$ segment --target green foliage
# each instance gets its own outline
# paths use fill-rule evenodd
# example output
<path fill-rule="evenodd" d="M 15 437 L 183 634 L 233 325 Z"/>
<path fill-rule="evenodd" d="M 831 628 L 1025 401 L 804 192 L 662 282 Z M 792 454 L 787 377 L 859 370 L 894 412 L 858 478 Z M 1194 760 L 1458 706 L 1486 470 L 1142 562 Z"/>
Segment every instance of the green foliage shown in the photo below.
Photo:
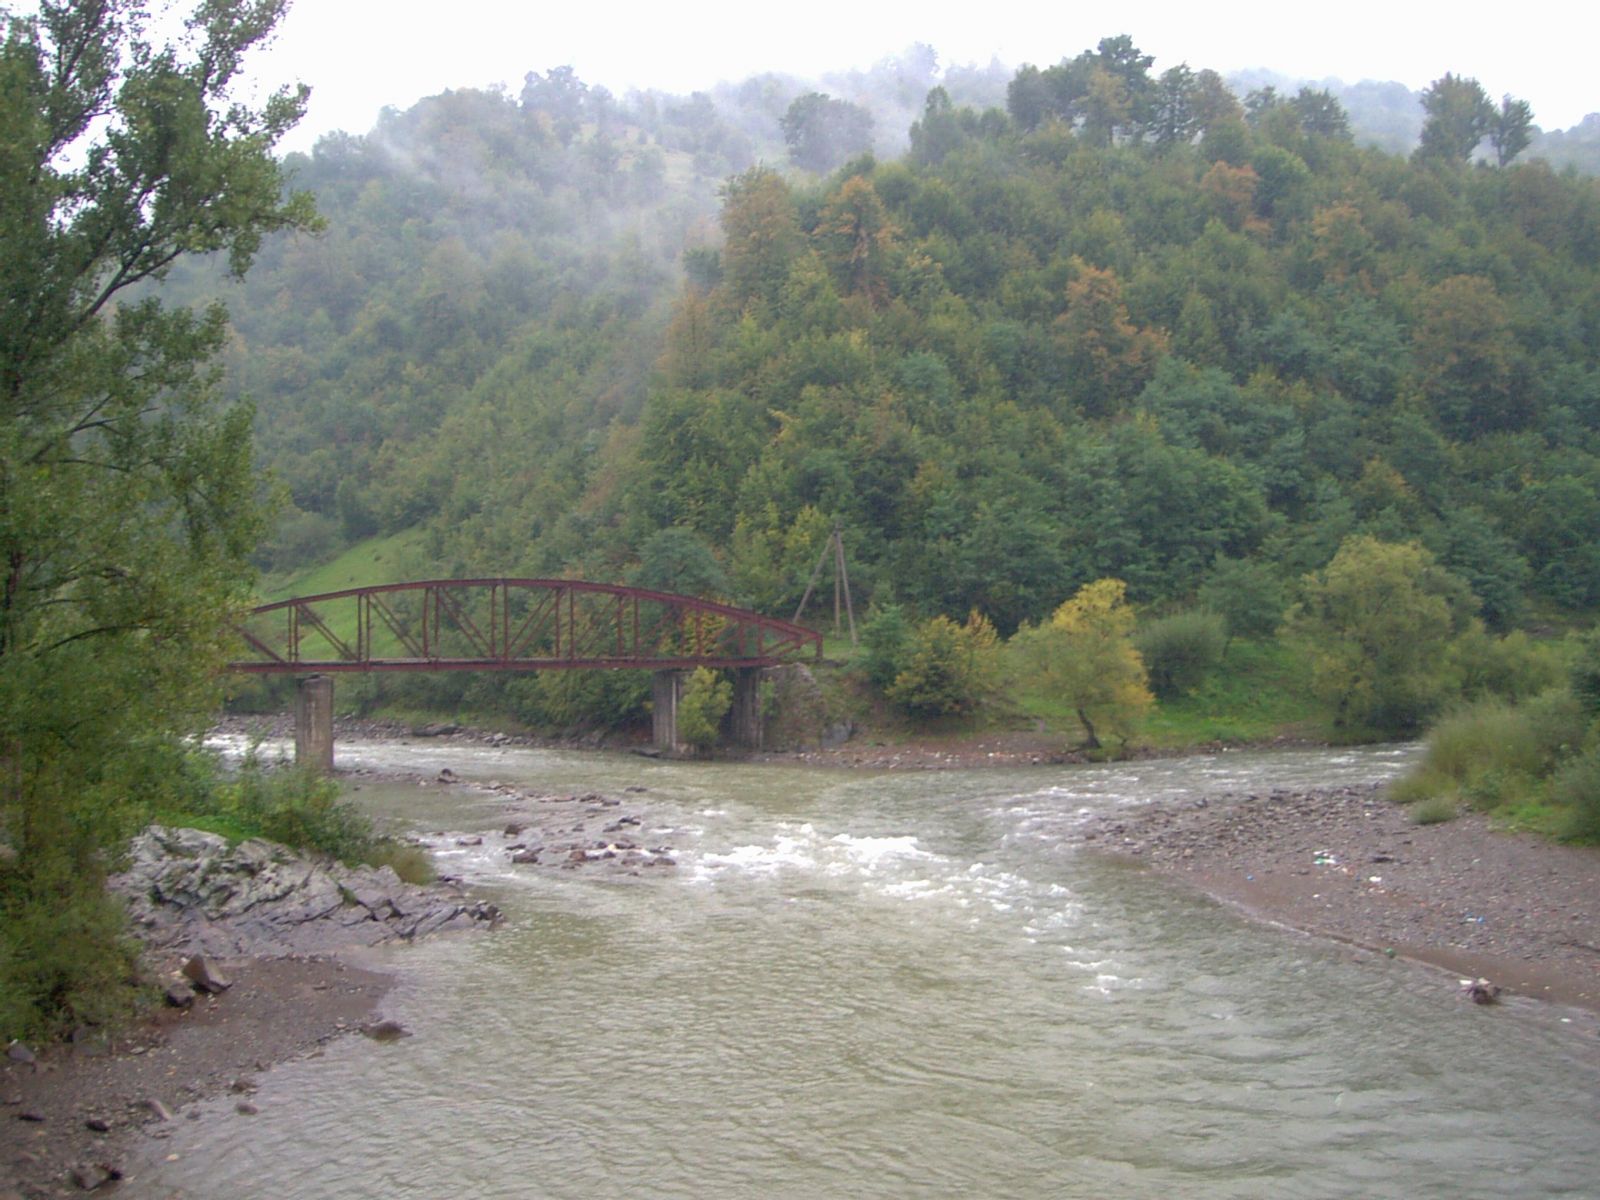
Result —
<path fill-rule="evenodd" d="M 1135 645 L 1146 667 L 1150 688 L 1159 699 L 1170 699 L 1192 691 L 1203 681 L 1207 673 L 1221 661 L 1226 640 L 1225 621 L 1215 613 L 1195 610 L 1154 619 L 1138 630 Z"/>
<path fill-rule="evenodd" d="M 722 721 L 733 704 L 733 684 L 716 671 L 703 667 L 697 669 L 689 676 L 677 708 L 677 726 L 679 739 L 698 753 L 708 752 L 717 742 Z"/>
<path fill-rule="evenodd" d="M 732 594 L 781 615 L 799 598 L 812 528 L 844 524 L 858 600 L 899 600 L 913 618 L 984 611 L 1003 633 L 1038 620 L 1087 579 L 1122 577 L 1137 602 L 1187 607 L 1219 555 L 1284 580 L 1323 566 L 1348 534 L 1422 543 L 1477 592 L 1486 624 L 1504 633 L 1537 601 L 1581 613 L 1600 599 L 1599 341 L 1591 327 L 1597 199 L 1591 186 L 1536 165 L 1457 171 L 1458 148 L 1414 162 L 1355 145 L 1402 104 L 1406 120 L 1380 131 L 1396 151 L 1415 140 L 1424 116 L 1410 92 L 1362 88 L 1253 96 L 1248 114 L 1213 71 L 1176 67 L 1157 75 L 1131 39 L 1113 36 L 1051 67 L 1019 70 L 1008 89 L 994 72 L 928 72 L 928 56 L 879 64 L 852 83 L 851 101 L 875 99 L 880 131 L 917 121 L 906 161 L 854 160 L 837 175 L 803 185 L 752 163 L 783 158 L 780 120 L 794 97 L 766 79 L 684 101 L 651 93 L 622 102 L 560 70 L 534 77 L 520 99 L 464 90 L 433 98 L 292 163 L 330 216 L 331 232 L 316 248 L 274 239 L 235 304 L 241 331 L 229 365 L 262 406 L 261 444 L 291 492 L 273 564 L 373 528 L 425 527 L 435 573 L 624 576 L 652 533 L 679 525 L 696 533 L 729 574 Z M 1225 612 L 1232 636 L 1266 636 L 1282 605 L 1256 603 L 1254 616 Z M 700 234 L 720 199 L 721 244 Z M 983 112 L 1007 90 L 1010 112 Z"/>
<path fill-rule="evenodd" d="M 1449 646 L 1449 663 L 1458 695 L 1469 700 L 1485 697 L 1496 697 L 1513 702 L 1525 701 L 1558 685 L 1563 678 L 1560 650 L 1553 644 L 1536 642 L 1520 630 L 1501 637 L 1492 636 L 1474 620 Z"/>
<path fill-rule="evenodd" d="M 1419 159 L 1446 162 L 1464 162 L 1496 125 L 1496 112 L 1478 80 L 1447 74 L 1423 91 L 1422 102 L 1426 117 L 1420 145 L 1416 153 Z"/>
<path fill-rule="evenodd" d="M 1288 614 L 1285 629 L 1313 654 L 1312 688 L 1333 712 L 1338 726 L 1395 735 L 1415 729 L 1443 704 L 1449 692 L 1446 650 L 1453 638 L 1464 628 L 1474 602 L 1463 582 L 1437 566 L 1431 554 L 1416 544 L 1395 544 L 1360 535 L 1346 539 L 1328 566 L 1302 580 L 1301 598 Z"/>
<path fill-rule="evenodd" d="M 991 623 L 974 610 L 962 626 L 944 616 L 936 616 L 917 625 L 903 651 L 903 664 L 884 694 L 893 704 L 912 716 L 931 717 L 970 714 L 993 693 L 997 683 L 998 637 Z"/>
<path fill-rule="evenodd" d="M 1199 591 L 1197 599 L 1200 607 L 1219 615 L 1224 624 L 1227 641 L 1237 638 L 1259 639 L 1271 636 L 1280 624 L 1287 602 L 1287 595 L 1281 578 L 1269 563 L 1254 560 L 1219 558 Z"/>
<path fill-rule="evenodd" d="M 1561 827 L 1561 833 L 1566 840 L 1588 844 L 1600 844 L 1600 750 L 1593 748 L 1568 760 L 1551 781 L 1551 795 L 1556 802 L 1566 807 L 1567 812 Z"/>
<path fill-rule="evenodd" d="M 704 540 L 687 528 L 673 526 L 653 533 L 640 549 L 640 560 L 629 581 L 634 586 L 660 591 L 700 597 L 720 598 L 728 594 L 730 586 L 726 572 Z"/>
<path fill-rule="evenodd" d="M 1577 640 L 1568 670 L 1572 692 L 1579 703 L 1591 718 L 1600 718 L 1600 627 L 1596 627 Z"/>
<path fill-rule="evenodd" d="M 574 671 L 554 670 L 519 677 L 506 684 L 506 704 L 512 716 L 523 723 L 540 728 L 559 730 L 625 728 L 642 720 L 650 691 L 649 674 L 639 671 Z"/>
<path fill-rule="evenodd" d="M 1126 584 L 1117 579 L 1102 579 L 1086 585 L 1055 610 L 1048 624 L 1022 627 L 1008 644 L 1015 673 L 1028 685 L 1058 696 L 1076 715 L 1083 728 L 1087 748 L 1101 748 L 1097 727 L 1116 737 L 1124 748 L 1152 703 L 1145 667 L 1133 642 L 1134 616 L 1125 599 Z"/>
<path fill-rule="evenodd" d="M 1427 825 L 1444 823 L 1454 819 L 1459 815 L 1459 809 L 1455 800 L 1443 795 L 1423 799 L 1410 806 L 1410 814 L 1414 822 L 1419 825 Z"/>
<path fill-rule="evenodd" d="M 16 857 L 0 874 L 0 896 L 26 1024 L 103 1017 L 126 999 L 126 947 L 100 890 L 107 864 L 148 795 L 134 792 L 153 745 L 195 731 L 215 706 L 230 617 L 248 597 L 249 555 L 261 532 L 250 446 L 250 412 L 223 404 L 212 360 L 227 340 L 223 311 L 166 305 L 149 291 L 183 254 L 217 253 L 241 277 L 268 234 L 316 225 L 309 196 L 289 193 L 271 147 L 303 112 L 306 89 L 278 91 L 256 111 L 233 96 L 246 54 L 270 34 L 283 6 L 219 0 L 200 7 L 182 47 L 160 47 L 139 36 L 149 6 L 133 0 L 102 4 L 44 3 L 28 18 L 4 12 L 0 118 L 0 410 L 0 740 L 7 766 L 0 798 L 0 838 Z"/>
<path fill-rule="evenodd" d="M 264 838 L 296 849 L 325 855 L 347 862 L 363 862 L 373 853 L 376 841 L 370 820 L 340 795 L 337 782 L 309 770 L 287 766 L 268 767 L 253 754 L 247 755 L 234 778 L 220 780 L 215 790 L 215 811 L 234 820 Z"/>
<path fill-rule="evenodd" d="M 880 692 L 887 693 L 905 666 L 913 644 L 913 629 L 902 605 L 886 605 L 872 609 L 860 630 L 860 650 L 856 661 L 871 684 Z"/>
<path fill-rule="evenodd" d="M 1226 657 L 1192 693 L 1160 703 L 1149 711 L 1140 728 L 1140 740 L 1151 747 L 1182 749 L 1218 744 L 1245 744 L 1267 742 L 1287 735 L 1304 738 L 1328 738 L 1320 709 L 1304 688 L 1309 665 L 1300 649 L 1290 644 L 1273 639 L 1260 641 L 1236 640 Z"/>
<path fill-rule="evenodd" d="M 855 155 L 869 151 L 872 146 L 873 117 L 870 111 L 856 104 L 813 91 L 797 97 L 779 120 L 791 159 L 796 165 L 815 172 L 830 171 Z"/>
<path fill-rule="evenodd" d="M 1582 784 L 1582 769 L 1573 767 L 1587 724 L 1584 712 L 1568 691 L 1557 687 L 1521 705 L 1487 699 L 1443 717 L 1430 729 L 1425 754 L 1419 765 L 1389 789 L 1392 799 L 1410 805 L 1420 822 L 1422 811 L 1454 810 L 1459 803 L 1499 813 L 1515 811 L 1523 822 L 1548 827 L 1547 807 L 1550 802 L 1566 807 L 1566 819 L 1579 820 L 1583 812 L 1581 788 L 1564 788 L 1560 781 L 1572 770 L 1572 780 Z"/>

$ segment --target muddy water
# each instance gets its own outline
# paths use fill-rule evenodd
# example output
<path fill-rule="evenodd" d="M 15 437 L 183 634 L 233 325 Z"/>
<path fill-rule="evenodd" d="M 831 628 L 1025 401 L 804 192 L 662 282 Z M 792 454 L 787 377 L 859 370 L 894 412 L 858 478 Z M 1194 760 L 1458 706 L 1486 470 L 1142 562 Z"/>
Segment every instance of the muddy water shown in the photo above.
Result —
<path fill-rule="evenodd" d="M 511 867 L 500 848 L 503 799 L 466 789 L 366 784 L 355 796 L 394 826 L 432 832 L 443 865 L 489 891 L 510 917 L 501 933 L 401 948 L 387 955 L 406 980 L 387 1006 L 416 1036 L 390 1045 L 344 1038 L 321 1059 L 277 1068 L 263 1076 L 256 1116 L 239 1116 L 225 1098 L 156 1146 L 127 1195 L 259 1197 L 1427 1197 L 1600 1195 L 1600 1064 L 1593 1034 L 1513 1011 L 1456 1003 L 1413 969 L 1258 927 L 1135 870 L 1085 856 L 1065 836 L 1086 814 L 1162 796 L 1357 782 L 1394 774 L 1409 750 L 1241 755 L 1120 767 L 866 775 L 441 746 L 344 745 L 340 764 L 436 772 L 551 791 L 649 789 L 638 796 L 646 841 L 675 847 L 676 870 L 632 878 Z M 488 831 L 483 847 L 457 847 L 457 834 Z"/>

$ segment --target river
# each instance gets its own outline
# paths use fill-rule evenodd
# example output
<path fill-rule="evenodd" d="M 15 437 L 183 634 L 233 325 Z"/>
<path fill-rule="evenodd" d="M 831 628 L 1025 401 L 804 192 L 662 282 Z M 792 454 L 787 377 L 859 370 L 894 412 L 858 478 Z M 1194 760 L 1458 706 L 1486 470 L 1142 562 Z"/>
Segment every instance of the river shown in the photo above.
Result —
<path fill-rule="evenodd" d="M 1067 835 L 1087 814 L 1162 797 L 1360 782 L 1394 775 L 1414 753 L 1406 748 L 1233 754 L 1116 766 L 870 774 L 435 744 L 342 743 L 340 765 L 501 781 L 543 791 L 621 791 L 637 785 L 646 841 L 673 845 L 677 869 L 630 878 L 512 867 L 502 851 L 503 799 L 472 789 L 365 783 L 353 795 L 389 827 L 430 832 L 443 870 L 465 875 L 507 912 L 496 934 L 441 939 L 377 955 L 403 978 L 383 1009 L 416 1032 L 397 1044 L 342 1038 L 321 1058 L 277 1067 L 261 1076 L 257 1116 L 236 1115 L 230 1097 L 209 1101 L 205 1120 L 178 1123 L 125 1193 L 136 1197 L 834 1197 L 1409 1197 L 1600 1196 L 1600 1058 L 1571 1026 L 1457 1002 L 1416 969 L 1256 925 L 1147 873 L 1082 852 Z M 486 833 L 482 847 L 455 845 L 470 832 Z"/>

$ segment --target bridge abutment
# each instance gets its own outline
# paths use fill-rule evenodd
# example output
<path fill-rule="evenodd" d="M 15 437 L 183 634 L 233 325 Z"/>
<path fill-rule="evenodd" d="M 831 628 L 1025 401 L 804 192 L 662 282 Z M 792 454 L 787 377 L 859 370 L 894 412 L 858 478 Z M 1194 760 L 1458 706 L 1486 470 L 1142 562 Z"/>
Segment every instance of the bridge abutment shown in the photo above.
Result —
<path fill-rule="evenodd" d="M 334 681 L 330 675 L 313 675 L 299 679 L 295 705 L 295 760 L 298 765 L 325 774 L 332 773 L 334 760 L 333 709 Z"/>

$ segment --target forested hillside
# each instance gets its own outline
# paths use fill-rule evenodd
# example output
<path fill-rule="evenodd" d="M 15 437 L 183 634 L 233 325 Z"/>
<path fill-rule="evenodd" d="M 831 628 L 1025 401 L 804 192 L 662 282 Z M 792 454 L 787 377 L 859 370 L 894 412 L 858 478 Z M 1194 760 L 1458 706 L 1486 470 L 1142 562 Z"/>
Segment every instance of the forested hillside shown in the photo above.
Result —
<path fill-rule="evenodd" d="M 771 612 L 793 607 L 828 530 L 841 524 L 862 595 L 927 614 L 983 611 L 1004 631 L 1043 616 L 1084 582 L 1114 575 L 1143 607 L 1185 603 L 1218 571 L 1251 559 L 1289 580 L 1326 564 L 1349 533 L 1418 540 L 1472 586 L 1491 625 L 1600 604 L 1600 304 L 1600 200 L 1594 179 L 1556 172 L 1495 131 L 1506 110 L 1465 105 L 1448 75 L 1424 98 L 1422 147 L 1408 157 L 1358 145 L 1347 112 L 1328 91 L 1255 89 L 1241 100 L 1211 71 L 1162 71 L 1123 37 L 1055 66 L 1016 72 L 999 107 L 962 106 L 942 87 L 925 91 L 902 158 L 860 153 L 831 175 L 789 170 L 829 134 L 860 133 L 845 100 L 772 78 L 685 101 L 638 95 L 624 103 L 560 70 L 530 76 L 522 95 L 451 92 L 288 163 L 329 222 L 325 235 L 269 243 L 233 309 L 232 379 L 257 401 L 261 450 L 292 498 L 264 566 L 303 566 L 370 534 L 426 529 L 420 572 L 634 575 L 711 587 Z M 908 55 L 857 89 L 908 92 L 933 78 L 932 60 Z M 995 80 L 969 72 L 970 91 L 996 95 Z"/>

